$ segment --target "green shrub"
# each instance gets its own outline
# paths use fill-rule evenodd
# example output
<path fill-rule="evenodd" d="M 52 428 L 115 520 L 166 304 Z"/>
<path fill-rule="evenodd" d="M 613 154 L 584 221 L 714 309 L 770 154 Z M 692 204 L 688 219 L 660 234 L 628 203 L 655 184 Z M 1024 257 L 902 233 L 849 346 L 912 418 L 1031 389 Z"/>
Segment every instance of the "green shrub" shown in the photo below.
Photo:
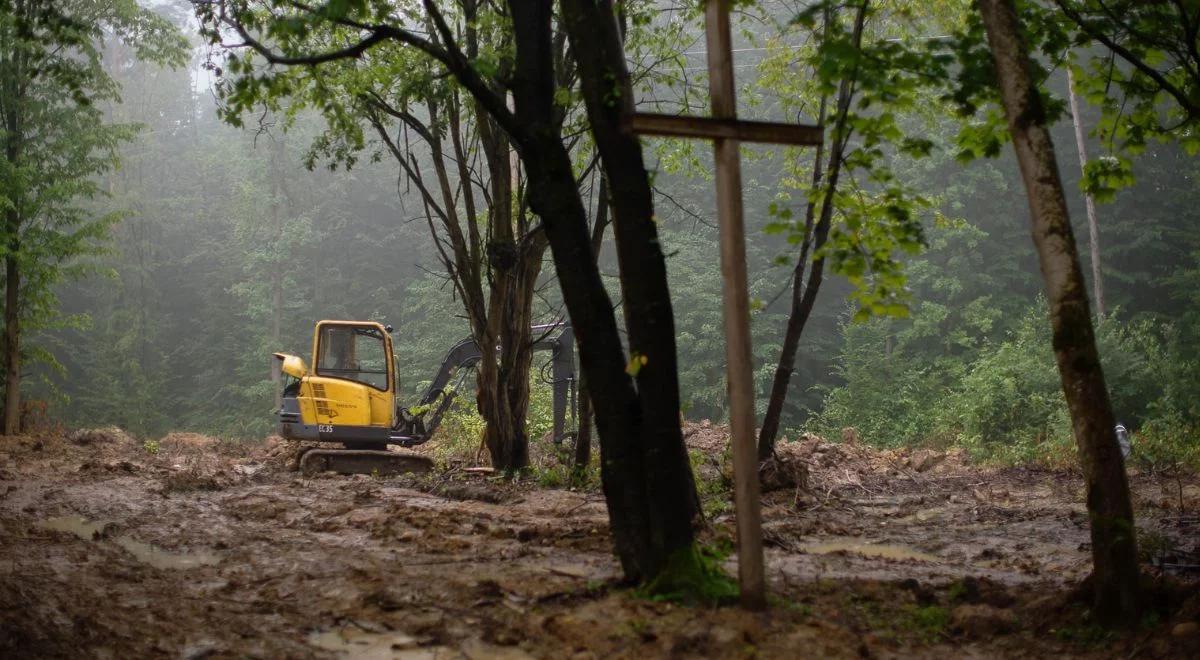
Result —
<path fill-rule="evenodd" d="M 473 462 L 480 449 L 486 424 L 478 413 L 474 396 L 464 396 L 461 392 L 446 412 L 430 444 L 436 458 L 441 462 L 454 461 Z M 530 399 L 525 428 L 530 445 L 530 457 L 535 460 L 538 456 L 546 453 L 557 454 L 559 448 L 542 443 L 542 439 L 553 429 L 553 391 L 550 385 L 542 382 L 538 364 L 536 360 L 530 376 Z M 474 375 L 464 381 L 474 386 Z M 545 477 L 551 481 L 558 477 Z M 567 424 L 572 421 L 568 415 Z M 482 453 L 486 457 L 486 448 Z"/>
<path fill-rule="evenodd" d="M 960 442 L 977 456 L 1007 463 L 1024 463 L 1048 456 L 1058 457 L 1071 446 L 1070 421 L 1050 345 L 1049 326 L 1044 314 L 1031 309 L 1004 341 L 983 346 L 941 409 L 935 412 L 941 426 L 956 431 Z"/>
<path fill-rule="evenodd" d="M 1195 421 L 1187 422 L 1175 414 L 1148 421 L 1132 438 L 1133 451 L 1130 462 L 1138 466 L 1156 471 L 1169 472 L 1184 470 L 1200 471 L 1200 428 Z"/>
<path fill-rule="evenodd" d="M 1059 467 L 1076 462 L 1072 428 L 1053 352 L 1045 301 L 1040 300 L 1011 322 L 1007 331 L 998 337 L 973 340 L 958 338 L 931 345 L 927 337 L 949 317 L 950 311 L 936 303 L 919 306 L 912 320 L 903 323 L 889 320 L 846 325 L 837 374 L 846 382 L 828 392 L 823 412 L 809 425 L 818 432 L 834 438 L 842 427 L 854 426 L 866 441 L 879 446 L 955 445 L 967 448 L 975 459 L 1011 464 L 1038 462 Z M 1137 432 L 1134 461 L 1146 466 L 1200 464 L 1200 426 L 1196 422 L 1200 404 L 1194 383 L 1200 381 L 1200 369 L 1191 357 L 1200 343 L 1178 328 L 1148 319 L 1122 321 L 1118 309 L 1096 327 L 1096 338 L 1116 418 Z M 983 315 L 963 310 L 955 322 L 959 326 Z"/>

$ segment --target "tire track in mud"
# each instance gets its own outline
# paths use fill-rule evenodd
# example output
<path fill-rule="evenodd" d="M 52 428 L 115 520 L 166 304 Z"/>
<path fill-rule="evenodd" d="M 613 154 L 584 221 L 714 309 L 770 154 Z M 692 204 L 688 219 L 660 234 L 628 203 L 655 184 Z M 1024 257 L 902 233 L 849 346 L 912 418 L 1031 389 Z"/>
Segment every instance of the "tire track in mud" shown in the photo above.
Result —
<path fill-rule="evenodd" d="M 794 657 L 798 648 L 829 658 L 918 654 L 934 657 L 1025 655 L 1030 647 L 1069 656 L 1104 656 L 1109 651 L 1061 640 L 1042 622 L 1062 616 L 1067 585 L 1087 571 L 1087 528 L 1072 478 L 1061 473 L 1014 470 L 982 471 L 947 460 L 928 473 L 904 469 L 900 459 L 859 449 L 809 448 L 810 489 L 768 494 L 764 508 L 772 593 L 777 599 L 770 615 L 752 615 L 733 608 L 701 609 L 643 600 L 616 586 L 620 570 L 611 554 L 605 510 L 599 494 L 515 487 L 476 476 L 426 492 L 429 482 L 362 477 L 297 477 L 276 445 L 228 447 L 193 436 L 149 454 L 130 440 L 79 446 L 60 438 L 26 439 L 0 453 L 0 655 L 7 657 L 493 657 L 594 657 L 729 656 Z M 968 607 L 1016 626 L 965 630 L 948 621 L 934 630 L 921 617 L 944 610 L 947 617 Z M 171 568 L 138 559 L 124 538 L 169 557 L 216 557 L 216 564 Z M 44 528 L 46 521 L 74 515 L 95 524 L 80 534 Z M 705 539 L 728 538 L 733 520 L 718 516 Z M 1168 656 L 1181 647 L 1167 632 L 1151 639 Z M 1134 479 L 1145 503 L 1156 484 Z"/>

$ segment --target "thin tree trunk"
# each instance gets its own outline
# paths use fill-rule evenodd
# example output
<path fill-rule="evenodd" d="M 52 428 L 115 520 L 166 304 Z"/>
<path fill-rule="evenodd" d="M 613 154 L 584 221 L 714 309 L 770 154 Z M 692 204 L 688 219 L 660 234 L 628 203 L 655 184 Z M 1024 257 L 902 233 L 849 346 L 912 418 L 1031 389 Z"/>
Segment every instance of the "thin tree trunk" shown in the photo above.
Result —
<path fill-rule="evenodd" d="M 8 244 L 8 253 L 5 258 L 5 271 L 4 356 L 6 368 L 5 381 L 4 434 L 10 436 L 20 433 L 20 385 L 21 375 L 20 352 L 20 281 L 19 256 L 22 206 L 21 191 L 14 190 L 5 217 L 5 239 Z M 23 76 L 22 58 L 19 52 L 13 52 L 12 58 L 8 63 L 7 79 L 3 81 L 4 93 L 8 98 L 2 103 L 5 113 L 5 156 L 10 166 L 15 169 L 20 167 L 22 156 L 22 132 L 23 86 L 20 81 Z M 21 2 L 14 9 L 21 19 L 26 8 Z"/>
<path fill-rule="evenodd" d="M 479 234 L 475 197 L 466 149 L 461 127 L 462 117 L 462 110 L 457 90 L 453 90 L 448 115 L 451 144 L 455 154 L 454 158 L 468 226 L 469 252 L 472 263 L 480 263 L 482 244 Z"/>
<path fill-rule="evenodd" d="M 649 519 L 644 447 L 639 440 L 642 411 L 634 384 L 625 369 L 626 357 L 621 344 L 611 302 L 597 268 L 591 266 L 585 212 L 575 189 L 570 159 L 555 137 L 529 146 L 540 155 L 525 162 L 530 181 L 530 201 L 533 209 L 544 221 L 566 306 L 577 338 L 581 367 L 587 381 L 601 444 L 601 473 L 615 549 L 626 577 L 635 583 L 654 577 L 667 561 L 664 553 L 656 549 Z"/>
<path fill-rule="evenodd" d="M 804 236 L 799 257 L 793 272 L 791 303 L 787 325 L 778 363 L 773 379 L 769 401 L 763 420 L 758 441 L 758 459 L 762 461 L 770 457 L 774 451 L 781 415 L 794 367 L 795 359 L 800 337 L 807 320 L 802 303 L 806 293 L 803 276 L 812 245 L 815 214 L 815 205 L 811 199 L 806 203 Z M 822 183 L 823 173 L 824 142 L 816 146 L 812 178 L 812 189 L 816 190 Z M 824 94 L 821 99 L 818 124 L 824 126 L 828 97 Z"/>
<path fill-rule="evenodd" d="M 845 148 L 849 138 L 847 119 L 854 91 L 854 80 L 844 78 L 839 85 L 835 122 L 829 159 L 829 176 L 822 198 L 821 213 L 812 237 L 813 258 L 807 285 L 801 289 L 800 284 L 809 243 L 807 236 L 794 274 L 792 304 L 779 361 L 773 382 L 771 396 L 760 433 L 758 445 L 758 458 L 765 461 L 774 451 L 783 405 L 794 368 L 795 356 L 801 336 L 813 309 L 823 281 L 824 259 L 820 252 L 826 241 L 831 227 L 834 199 L 838 187 Z M 859 5 L 855 20 L 853 38 L 856 47 L 860 46 L 868 4 L 865 0 Z M 814 167 L 813 181 L 815 187 L 821 181 L 820 161 L 823 151 L 823 146 L 817 150 L 817 163 Z M 812 224 L 813 206 L 810 202 L 806 211 L 806 235 Z M 821 107 L 821 124 L 824 122 L 826 101 L 823 97 Z M 834 17 L 828 14 L 825 19 L 827 30 Z"/>
<path fill-rule="evenodd" d="M 1096 306 L 1097 317 L 1102 320 L 1106 317 L 1106 310 L 1103 286 L 1098 221 L 1093 195 L 1084 192 L 1085 206 L 1088 222 L 1093 291 L 1093 296 Z M 1073 75 L 1069 66 L 1067 67 L 1069 100 L 1081 172 L 1085 174 L 1088 160 L 1086 150 L 1085 135 L 1079 110 L 1078 98 L 1074 88 Z"/>
<path fill-rule="evenodd" d="M 1072 421 L 1086 487 L 1086 501 L 1090 516 L 1093 564 L 1094 612 L 1100 621 L 1109 624 L 1137 625 L 1140 610 L 1135 529 L 1127 479 L 1114 428 L 1114 418 L 1095 341 L 1087 295 L 1054 151 L 1040 97 L 1030 74 L 1030 61 L 1013 0 L 980 0 L 979 5 L 994 61 L 1002 101 L 1030 204 L 1032 237 L 1038 256 L 1049 304 L 1055 355 Z"/>
<path fill-rule="evenodd" d="M 483 440 L 494 468 L 510 473 L 528 466 L 528 438 L 525 430 L 528 408 L 533 294 L 546 246 L 542 234 L 529 235 L 523 221 L 514 215 L 517 170 L 512 166 L 510 142 L 477 103 L 474 108 L 480 150 L 485 156 L 489 194 L 487 246 L 482 246 L 470 174 L 465 155 L 469 152 L 459 123 L 461 106 L 454 98 L 444 107 L 434 95 L 424 99 L 429 115 L 428 126 L 409 112 L 390 107 L 379 97 L 370 97 L 371 106 L 400 120 L 427 141 L 437 185 L 436 194 L 424 184 L 424 175 L 413 155 L 403 153 L 376 117 L 372 119 L 377 131 L 418 186 L 427 209 L 431 209 L 444 230 L 444 243 L 450 247 L 439 254 L 461 297 L 469 319 L 472 337 L 481 347 L 498 347 L 498 351 L 484 350 L 478 365 L 476 381 L 478 411 L 486 423 Z M 458 189 L 465 204 L 465 217 L 459 212 L 458 197 L 445 160 L 442 125 L 448 126 L 454 158 Z M 439 235 L 436 224 L 430 224 L 431 231 Z"/>
<path fill-rule="evenodd" d="M 531 360 L 529 354 L 532 283 L 526 296 L 526 263 L 514 235 L 513 196 L 516 189 L 508 139 L 494 124 L 493 120 L 477 104 L 474 108 L 480 143 L 488 171 L 491 204 L 488 210 L 489 236 L 479 264 L 487 276 L 489 287 L 486 317 L 482 331 L 475 336 L 481 346 L 500 346 L 499 355 L 486 350 L 480 364 L 479 381 L 481 412 L 486 422 L 484 439 L 493 467 L 506 473 L 524 469 L 528 464 L 528 439 L 524 429 L 528 410 L 528 377 Z M 541 252 L 535 257 L 540 270 Z"/>
<path fill-rule="evenodd" d="M 19 225 L 17 212 L 9 210 L 6 230 L 10 233 L 9 248 L 11 252 L 5 259 L 6 274 L 5 309 L 4 322 L 6 378 L 5 383 L 4 434 L 10 436 L 20 434 L 20 383 L 21 379 L 20 358 L 20 311 L 19 302 L 20 275 L 17 254 L 20 245 L 17 236 Z"/>
<path fill-rule="evenodd" d="M 284 147 L 281 136 L 276 140 L 272 163 L 272 188 L 271 211 L 272 222 L 271 249 L 276 252 L 275 258 L 271 260 L 271 271 L 270 276 L 272 293 L 271 346 L 280 346 L 283 308 L 283 275 L 284 259 L 278 254 L 283 248 L 283 235 L 282 216 L 280 207 L 283 195 L 282 186 Z M 274 401 L 274 409 L 280 409 L 282 402 L 281 373 L 272 360 L 271 377 L 273 381 Z"/>
<path fill-rule="evenodd" d="M 586 378 L 581 375 L 579 382 L 579 429 L 577 434 L 573 465 L 577 474 L 582 474 L 590 463 L 591 455 L 592 417 L 593 413 Z M 591 232 L 591 241 L 593 262 L 598 264 L 604 233 L 609 222 L 608 213 L 608 188 L 606 179 L 601 174 L 597 198 L 597 209 Z"/>
<path fill-rule="evenodd" d="M 531 330 L 533 294 L 546 246 L 543 236 L 520 235 L 523 224 L 514 215 L 515 195 L 519 187 L 519 170 L 512 161 L 510 142 L 504 134 L 491 124 L 492 119 L 480 111 L 477 117 L 492 190 L 492 204 L 489 210 L 490 235 L 486 255 L 490 287 L 486 333 L 483 345 L 499 345 L 499 353 L 495 358 L 492 391 L 482 391 L 482 397 L 489 407 L 485 440 L 494 467 L 509 473 L 527 468 L 529 462 L 528 437 L 525 428 L 528 412 L 532 338 Z"/>
<path fill-rule="evenodd" d="M 490 432 L 485 436 L 494 467 L 510 472 L 524 469 L 529 463 L 528 438 L 525 428 L 528 413 L 529 395 L 529 378 L 532 362 L 532 334 L 531 330 L 533 294 L 545 249 L 545 240 L 539 236 L 531 236 L 515 247 L 518 255 L 516 263 L 506 269 L 492 268 L 492 290 L 496 300 L 494 315 L 499 336 L 498 371 L 496 381 L 497 418 L 504 425 L 494 434 Z"/>
<path fill-rule="evenodd" d="M 578 395 L 579 399 L 578 410 L 578 428 L 573 456 L 573 470 L 576 475 L 583 475 L 591 461 L 592 429 L 592 421 L 593 411 L 586 376 L 581 374 L 578 379 Z"/>

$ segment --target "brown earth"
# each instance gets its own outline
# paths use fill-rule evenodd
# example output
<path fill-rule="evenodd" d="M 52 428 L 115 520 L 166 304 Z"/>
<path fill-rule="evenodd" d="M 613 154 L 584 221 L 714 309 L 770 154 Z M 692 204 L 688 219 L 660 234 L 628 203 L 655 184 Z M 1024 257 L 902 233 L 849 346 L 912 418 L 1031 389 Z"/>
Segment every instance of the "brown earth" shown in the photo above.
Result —
<path fill-rule="evenodd" d="M 363 658 L 942 657 L 1196 657 L 1200 650 L 1198 580 L 1184 565 L 1197 563 L 1199 481 L 1134 474 L 1133 483 L 1153 605 L 1141 628 L 1114 635 L 1087 623 L 1085 606 L 1072 596 L 1089 568 L 1088 534 L 1079 478 L 1067 472 L 975 468 L 958 453 L 885 451 L 808 437 L 781 445 L 780 454 L 801 478 L 763 497 L 772 608 L 765 614 L 649 600 L 620 585 L 600 493 L 548 490 L 452 468 L 423 477 L 302 477 L 290 468 L 295 448 L 273 440 L 248 445 L 181 433 L 145 444 L 113 428 L 66 436 L 0 439 L 0 657 L 359 657 Z M 713 547 L 728 546 L 732 528 L 724 428 L 701 422 L 686 426 L 709 519 L 703 538 Z"/>

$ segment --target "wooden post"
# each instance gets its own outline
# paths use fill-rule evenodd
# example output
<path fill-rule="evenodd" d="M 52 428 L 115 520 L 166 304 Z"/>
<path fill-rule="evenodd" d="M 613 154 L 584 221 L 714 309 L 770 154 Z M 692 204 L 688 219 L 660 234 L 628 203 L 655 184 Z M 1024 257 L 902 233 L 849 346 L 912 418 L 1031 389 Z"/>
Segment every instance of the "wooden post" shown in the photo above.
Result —
<path fill-rule="evenodd" d="M 734 471 L 739 577 L 742 606 L 757 611 L 766 607 L 761 527 L 760 493 L 754 432 L 755 420 L 748 291 L 739 149 L 741 144 L 734 138 L 718 137 L 714 141 L 717 203 L 720 241 L 720 258 L 723 286 L 723 311 L 725 332 L 727 386 L 730 403 L 731 437 Z M 729 0 L 709 0 L 706 9 L 706 42 L 712 117 L 718 120 L 737 118 L 729 19 Z"/>
<path fill-rule="evenodd" d="M 761 526 L 761 510 L 754 428 L 755 421 L 748 292 L 739 149 L 740 141 L 814 146 L 822 143 L 824 127 L 737 119 L 729 17 L 730 0 L 708 0 L 706 11 L 706 38 L 712 117 L 669 116 L 649 113 L 632 113 L 625 118 L 625 129 L 640 134 L 713 139 L 723 288 L 727 389 L 730 405 L 732 455 L 734 468 L 738 545 L 739 579 L 742 605 L 748 609 L 761 610 L 766 606 Z"/>

